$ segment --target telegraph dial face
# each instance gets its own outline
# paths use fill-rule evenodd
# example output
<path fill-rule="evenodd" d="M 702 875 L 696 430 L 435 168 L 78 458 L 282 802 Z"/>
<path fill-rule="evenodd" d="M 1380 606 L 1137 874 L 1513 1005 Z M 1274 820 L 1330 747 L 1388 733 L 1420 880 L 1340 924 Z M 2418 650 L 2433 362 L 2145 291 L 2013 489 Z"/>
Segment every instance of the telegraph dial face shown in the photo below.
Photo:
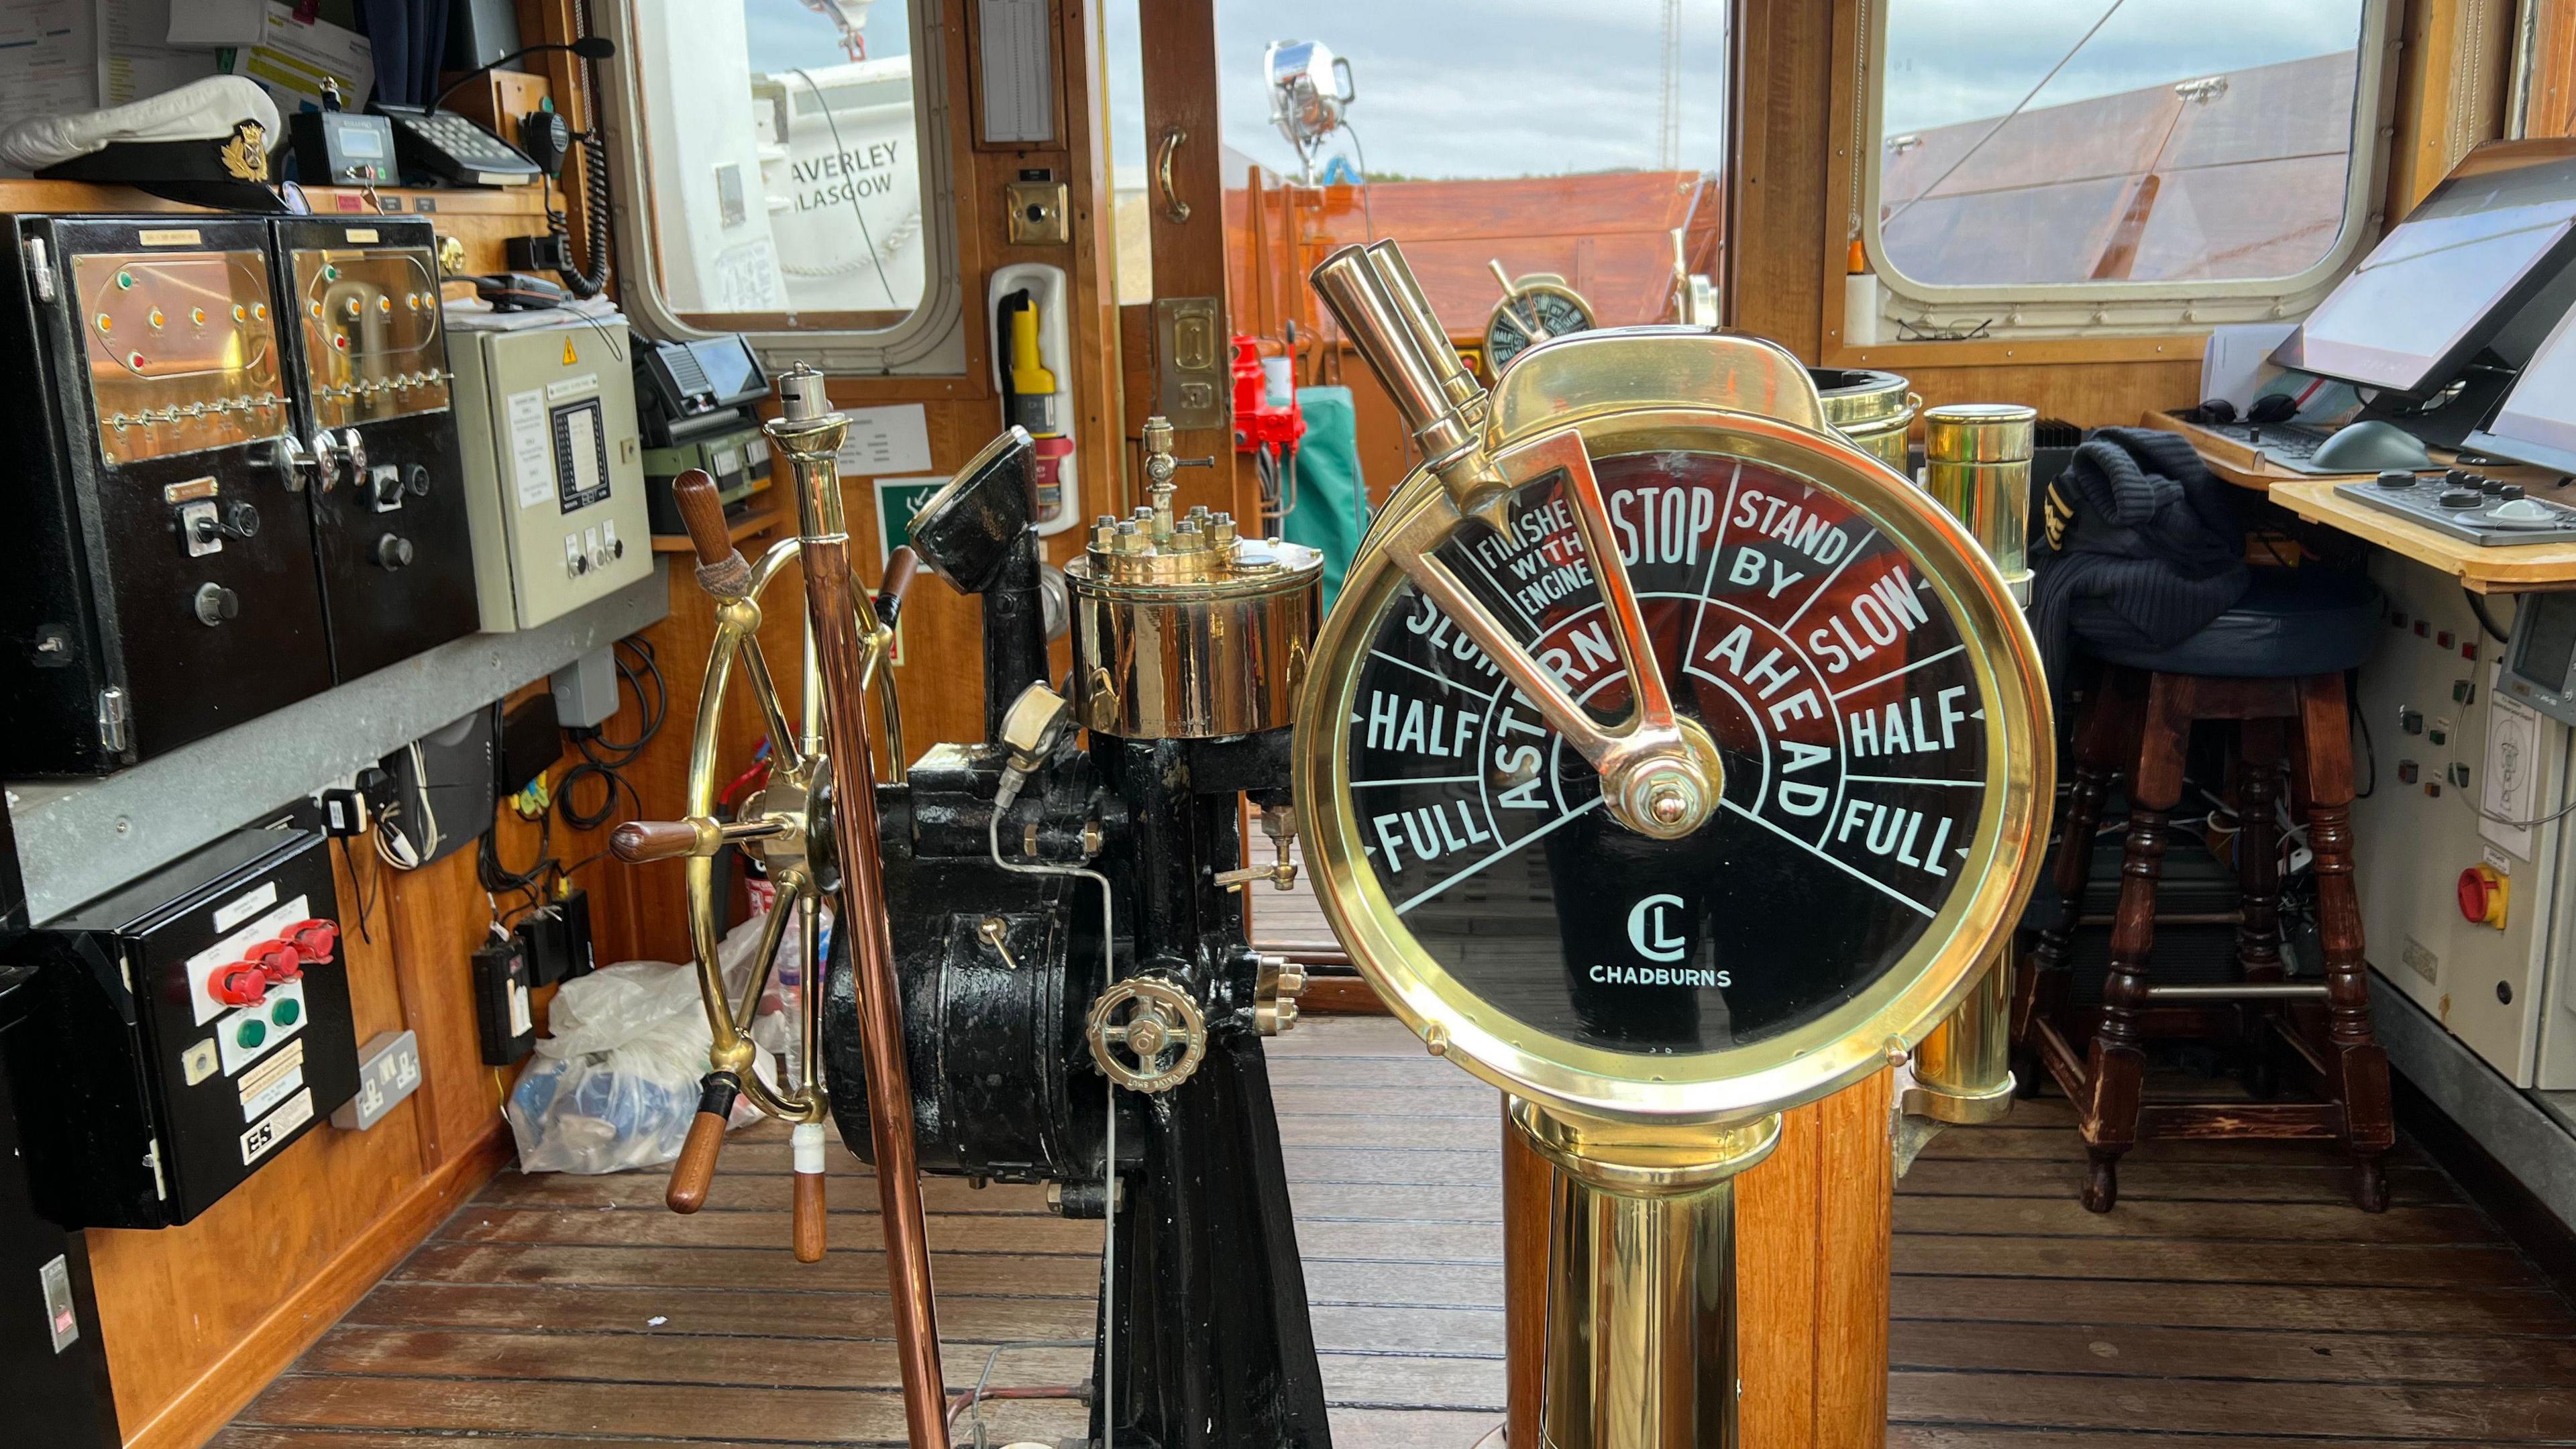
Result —
<path fill-rule="evenodd" d="M 1473 1065 L 1517 1091 L 1564 1095 L 1599 1110 L 1669 1110 L 1683 1085 L 1700 1111 L 1812 1094 L 1883 1062 L 1886 1034 L 1923 1029 L 1887 1002 L 1914 991 L 1936 957 L 1983 951 L 2027 854 L 2034 786 L 2028 686 L 1996 639 L 2000 615 L 1960 591 L 1975 570 L 1917 525 L 1909 529 L 1801 469 L 1793 453 L 1662 447 L 1607 453 L 1595 442 L 1593 469 L 1675 711 L 1704 725 L 1724 762 L 1722 804 L 1694 834 L 1666 843 L 1627 830 L 1605 810 L 1600 777 L 1413 581 L 1391 568 L 1378 572 L 1332 668 L 1329 763 L 1300 787 L 1331 795 L 1307 805 L 1325 872 L 1325 900 L 1364 966 L 1391 967 L 1398 1012 L 1437 1023 Z M 1628 680 L 1559 475 L 1520 488 L 1500 529 L 1470 520 L 1434 552 L 1589 713 L 1607 724 L 1630 712 Z M 1831 1046 L 1857 1031 L 1867 1038 L 1833 1067 Z"/>
<path fill-rule="evenodd" d="M 1534 343 L 1528 329 L 1532 324 L 1543 331 L 1548 339 L 1591 330 L 1596 324 L 1583 300 L 1569 289 L 1544 283 L 1522 284 L 1497 307 L 1486 328 L 1485 345 L 1491 373 L 1498 376 L 1505 365 Z"/>

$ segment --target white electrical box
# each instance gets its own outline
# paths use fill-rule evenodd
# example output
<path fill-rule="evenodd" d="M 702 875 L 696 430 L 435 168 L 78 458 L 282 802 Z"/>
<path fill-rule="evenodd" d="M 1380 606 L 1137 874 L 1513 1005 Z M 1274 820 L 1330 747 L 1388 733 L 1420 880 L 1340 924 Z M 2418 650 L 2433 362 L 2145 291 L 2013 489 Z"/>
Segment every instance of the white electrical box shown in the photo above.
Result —
<path fill-rule="evenodd" d="M 2368 956 L 2384 985 L 2400 988 L 2517 1087 L 2576 1088 L 2576 964 L 2565 960 L 2576 894 L 2561 887 L 2569 857 L 2568 818 L 2546 819 L 2569 803 L 2571 730 L 2494 689 L 2503 647 L 2482 633 L 2455 577 L 2383 551 L 2371 571 L 2387 597 L 2380 645 L 2360 671 L 2354 744 L 2356 781 L 2372 791 L 2353 805 L 2356 874 Z M 2490 615 L 2510 613 L 2509 600 L 2493 599 Z"/>
<path fill-rule="evenodd" d="M 483 630 L 496 633 L 535 627 L 650 575 L 650 536 L 628 332 L 624 320 L 567 318 L 558 323 L 509 331 L 452 329 L 450 338 L 457 424 L 465 460 Z"/>

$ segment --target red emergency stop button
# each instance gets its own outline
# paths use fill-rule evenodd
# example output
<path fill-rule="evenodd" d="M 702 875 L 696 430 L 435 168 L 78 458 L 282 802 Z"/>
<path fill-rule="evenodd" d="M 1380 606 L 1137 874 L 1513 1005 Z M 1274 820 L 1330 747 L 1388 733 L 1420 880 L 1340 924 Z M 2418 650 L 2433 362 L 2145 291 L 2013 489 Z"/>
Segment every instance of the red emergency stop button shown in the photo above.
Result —
<path fill-rule="evenodd" d="M 327 964 L 333 957 L 338 937 L 337 923 L 327 919 L 314 919 L 298 923 L 282 933 L 282 938 L 292 943 L 305 963 L 311 965 Z"/>
<path fill-rule="evenodd" d="M 265 999 L 270 977 L 260 964 L 252 960 L 241 960 L 217 968 L 210 974 L 207 985 L 210 996 L 219 1003 L 228 1006 L 257 1005 Z"/>
<path fill-rule="evenodd" d="M 257 949 L 250 958 L 264 973 L 268 981 L 281 984 L 299 980 L 303 973 L 304 959 L 293 942 L 281 940 L 271 942 Z"/>
<path fill-rule="evenodd" d="M 2462 914 L 2468 922 L 2502 929 L 2506 923 L 2509 889 L 2509 879 L 2488 865 L 2482 864 L 2463 869 L 2457 881 L 2457 901 Z"/>

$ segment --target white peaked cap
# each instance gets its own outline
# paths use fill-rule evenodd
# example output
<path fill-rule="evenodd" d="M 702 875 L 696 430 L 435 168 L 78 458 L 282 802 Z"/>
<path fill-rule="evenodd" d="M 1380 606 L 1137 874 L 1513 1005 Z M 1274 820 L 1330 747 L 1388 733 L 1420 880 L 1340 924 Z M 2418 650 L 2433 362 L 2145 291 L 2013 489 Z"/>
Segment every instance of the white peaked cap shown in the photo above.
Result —
<path fill-rule="evenodd" d="M 29 118 L 0 131 L 0 162 L 32 173 L 119 143 L 212 140 L 228 137 L 243 120 L 258 123 L 272 143 L 278 138 L 279 117 L 275 103 L 258 83 L 243 76 L 214 76 L 125 105 L 74 115 Z"/>

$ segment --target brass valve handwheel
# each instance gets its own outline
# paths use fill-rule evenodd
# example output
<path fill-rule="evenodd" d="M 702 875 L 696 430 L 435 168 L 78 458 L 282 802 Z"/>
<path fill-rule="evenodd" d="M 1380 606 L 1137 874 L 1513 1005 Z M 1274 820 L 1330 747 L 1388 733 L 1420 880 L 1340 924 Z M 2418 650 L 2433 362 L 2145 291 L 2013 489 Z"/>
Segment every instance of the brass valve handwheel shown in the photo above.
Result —
<path fill-rule="evenodd" d="M 1168 1091 L 1188 1080 L 1205 1056 L 1207 1032 L 1204 1016 L 1191 996 L 1173 986 L 1148 977 L 1116 982 L 1096 998 L 1087 1016 L 1086 1033 L 1095 1063 L 1115 1085 L 1150 1094 Z M 1177 1059 L 1166 1061 L 1176 1051 Z"/>

